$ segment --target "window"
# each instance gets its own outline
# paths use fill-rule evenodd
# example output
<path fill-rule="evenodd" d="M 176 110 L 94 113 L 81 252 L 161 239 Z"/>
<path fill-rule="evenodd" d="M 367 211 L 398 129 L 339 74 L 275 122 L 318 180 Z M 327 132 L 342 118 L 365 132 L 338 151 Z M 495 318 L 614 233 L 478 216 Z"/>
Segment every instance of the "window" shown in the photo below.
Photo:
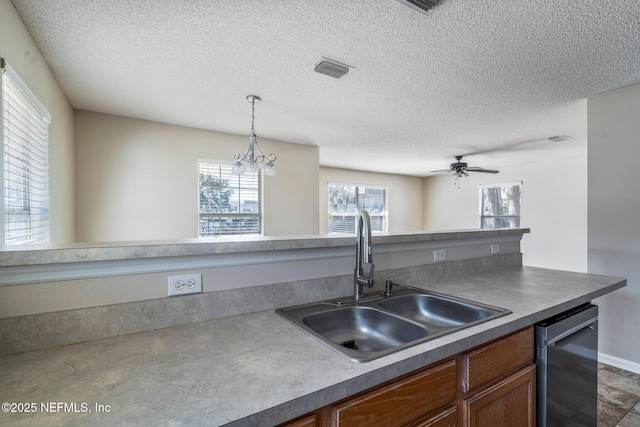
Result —
<path fill-rule="evenodd" d="M 507 183 L 503 184 L 480 186 L 481 228 L 486 229 L 509 228 L 516 228 L 520 227 L 520 211 L 521 183 Z"/>
<path fill-rule="evenodd" d="M 232 165 L 216 161 L 210 161 L 199 159 L 199 237 L 230 235 L 237 235 L 262 234 L 262 171 L 252 174 L 236 175 L 232 173 Z"/>
<path fill-rule="evenodd" d="M 49 199 L 48 176 L 48 128 L 51 121 L 50 115 L 10 66 L 0 59 L 2 72 L 1 96 L 2 100 L 0 135 L 2 146 L 3 160 L 0 164 L 0 175 L 2 179 L 0 190 L 0 197 L 3 202 L 0 206 L 0 213 L 3 218 L 3 225 L 0 229 L 0 242 L 6 245 L 40 243 L 49 243 Z"/>
<path fill-rule="evenodd" d="M 371 220 L 372 232 L 387 232 L 387 189 L 383 187 L 378 187 L 350 184 L 328 183 L 328 214 L 329 218 L 328 233 L 355 233 L 357 213 L 361 210 L 367 210 Z"/>

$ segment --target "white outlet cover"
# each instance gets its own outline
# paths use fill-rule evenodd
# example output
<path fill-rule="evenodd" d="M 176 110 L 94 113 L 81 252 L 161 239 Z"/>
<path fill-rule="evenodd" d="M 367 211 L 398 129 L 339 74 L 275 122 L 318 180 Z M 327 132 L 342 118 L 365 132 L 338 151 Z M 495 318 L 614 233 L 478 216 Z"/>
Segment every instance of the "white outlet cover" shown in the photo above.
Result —
<path fill-rule="evenodd" d="M 202 274 L 187 274 L 189 275 L 168 276 L 168 295 L 171 296 L 191 294 L 202 292 Z"/>
<path fill-rule="evenodd" d="M 434 262 L 441 262 L 446 261 L 446 249 L 435 249 L 434 252 Z"/>
<path fill-rule="evenodd" d="M 490 247 L 490 254 L 499 254 L 500 252 L 500 245 L 498 244 L 491 244 Z"/>

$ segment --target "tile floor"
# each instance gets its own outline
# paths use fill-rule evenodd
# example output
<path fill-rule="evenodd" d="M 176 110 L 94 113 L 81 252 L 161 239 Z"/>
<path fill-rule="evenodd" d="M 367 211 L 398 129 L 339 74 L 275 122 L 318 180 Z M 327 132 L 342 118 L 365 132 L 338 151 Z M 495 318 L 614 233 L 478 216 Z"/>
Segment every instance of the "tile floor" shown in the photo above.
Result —
<path fill-rule="evenodd" d="M 611 366 L 603 364 L 599 364 L 598 381 L 598 427 L 640 427 L 640 374 L 627 371 Z"/>

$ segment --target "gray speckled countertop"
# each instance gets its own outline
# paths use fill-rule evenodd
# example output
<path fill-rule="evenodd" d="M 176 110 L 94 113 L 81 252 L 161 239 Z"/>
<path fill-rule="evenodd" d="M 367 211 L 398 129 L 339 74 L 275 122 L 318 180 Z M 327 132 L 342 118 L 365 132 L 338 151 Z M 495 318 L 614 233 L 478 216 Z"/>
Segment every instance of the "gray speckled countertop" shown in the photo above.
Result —
<path fill-rule="evenodd" d="M 424 288 L 510 309 L 512 314 L 427 342 L 386 357 L 362 364 L 353 363 L 304 333 L 271 311 L 267 311 L 9 356 L 0 357 L 0 401 L 21 404 L 35 404 L 35 413 L 0 412 L 0 424 L 21 426 L 120 425 L 153 425 L 188 426 L 195 425 L 270 426 L 303 414 L 327 404 L 539 321 L 624 286 L 626 281 L 620 278 L 524 267 L 503 271 L 479 274 L 463 279 L 454 279 L 425 284 Z M 96 411 L 96 405 L 102 405 L 103 411 Z"/>

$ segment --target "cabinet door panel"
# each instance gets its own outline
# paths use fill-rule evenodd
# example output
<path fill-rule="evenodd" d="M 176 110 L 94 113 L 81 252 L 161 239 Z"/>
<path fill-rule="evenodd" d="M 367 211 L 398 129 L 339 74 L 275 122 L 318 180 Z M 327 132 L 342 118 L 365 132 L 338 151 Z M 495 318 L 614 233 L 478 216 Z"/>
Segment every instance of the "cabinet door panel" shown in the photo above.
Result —
<path fill-rule="evenodd" d="M 470 398 L 463 401 L 463 411 L 464 425 L 470 427 L 535 427 L 535 364 L 523 369 Z"/>
<path fill-rule="evenodd" d="M 376 426 L 385 427 L 402 426 L 419 419 L 430 412 L 455 400 L 457 377 L 456 361 L 452 360 L 438 366 L 362 395 L 332 407 L 332 427 L 371 427 Z"/>

